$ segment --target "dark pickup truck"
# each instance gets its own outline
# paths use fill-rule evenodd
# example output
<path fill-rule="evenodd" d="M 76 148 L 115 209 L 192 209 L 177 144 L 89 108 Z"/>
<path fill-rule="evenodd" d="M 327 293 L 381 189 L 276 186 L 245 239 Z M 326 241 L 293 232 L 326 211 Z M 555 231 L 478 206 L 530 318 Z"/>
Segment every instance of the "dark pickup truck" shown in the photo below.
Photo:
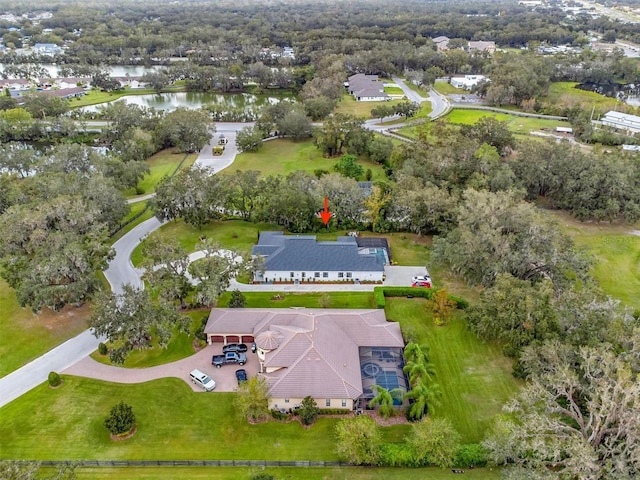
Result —
<path fill-rule="evenodd" d="M 212 363 L 216 368 L 220 368 L 222 365 L 229 364 L 233 364 L 244 365 L 246 362 L 246 355 L 243 353 L 232 352 L 228 352 L 221 355 L 214 355 L 212 358 Z"/>

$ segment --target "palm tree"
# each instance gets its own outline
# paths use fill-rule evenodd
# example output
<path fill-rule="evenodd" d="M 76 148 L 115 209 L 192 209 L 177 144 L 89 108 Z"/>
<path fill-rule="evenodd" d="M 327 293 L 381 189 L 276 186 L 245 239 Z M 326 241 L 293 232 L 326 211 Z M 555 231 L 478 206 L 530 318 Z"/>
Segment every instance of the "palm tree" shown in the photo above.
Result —
<path fill-rule="evenodd" d="M 412 360 L 405 365 L 403 369 L 404 373 L 408 376 L 410 386 L 414 385 L 419 381 L 423 379 L 432 382 L 435 375 L 435 370 L 433 364 L 426 362 L 416 362 Z"/>
<path fill-rule="evenodd" d="M 407 363 L 412 362 L 419 363 L 423 362 L 428 364 L 429 360 L 427 354 L 427 346 L 422 346 L 413 342 L 409 342 L 405 347 L 404 352 L 404 356 Z"/>
<path fill-rule="evenodd" d="M 436 399 L 442 394 L 438 384 L 434 384 L 428 385 L 425 380 L 421 378 L 416 383 L 404 396 L 405 399 L 412 400 L 409 407 L 409 411 L 408 415 L 411 420 L 420 420 L 428 411 L 430 406 L 438 405 L 440 402 Z"/>
<path fill-rule="evenodd" d="M 369 408 L 373 408 L 377 405 L 379 405 L 379 413 L 385 419 L 391 417 L 394 411 L 393 404 L 394 400 L 402 398 L 403 389 L 396 388 L 389 390 L 378 385 L 373 385 L 372 388 L 377 391 L 377 395 L 372 399 L 368 403 Z"/>

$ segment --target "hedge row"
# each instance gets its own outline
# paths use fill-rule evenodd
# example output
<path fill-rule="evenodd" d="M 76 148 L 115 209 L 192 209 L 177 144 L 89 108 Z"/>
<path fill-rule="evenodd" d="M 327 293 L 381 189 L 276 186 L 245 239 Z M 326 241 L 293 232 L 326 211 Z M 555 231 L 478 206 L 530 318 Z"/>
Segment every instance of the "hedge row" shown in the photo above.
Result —
<path fill-rule="evenodd" d="M 436 290 L 432 289 L 407 287 L 374 287 L 374 297 L 376 304 L 376 308 L 381 309 L 385 308 L 386 304 L 385 297 L 405 297 L 412 298 L 416 297 L 428 299 L 431 299 Z M 456 303 L 457 308 L 463 310 L 467 308 L 470 304 L 464 298 L 450 294 L 449 299 Z"/>

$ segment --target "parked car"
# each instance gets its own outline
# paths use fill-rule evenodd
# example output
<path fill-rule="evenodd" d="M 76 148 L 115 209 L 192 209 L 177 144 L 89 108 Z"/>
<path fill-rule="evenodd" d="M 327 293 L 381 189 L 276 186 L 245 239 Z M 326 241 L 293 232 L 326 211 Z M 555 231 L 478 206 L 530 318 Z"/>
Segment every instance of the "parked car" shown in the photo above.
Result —
<path fill-rule="evenodd" d="M 246 344 L 228 344 L 224 346 L 223 345 L 222 353 L 225 354 L 229 352 L 233 352 L 242 353 L 247 352 L 248 349 Z"/>
<path fill-rule="evenodd" d="M 222 365 L 229 364 L 235 364 L 244 365 L 246 362 L 246 355 L 243 353 L 232 352 L 228 352 L 221 355 L 213 355 L 212 360 L 212 364 L 217 368 L 221 368 Z"/>
<path fill-rule="evenodd" d="M 245 369 L 237 369 L 235 373 L 236 378 L 238 383 L 238 385 L 247 381 L 248 377 L 247 378 L 247 373 Z"/>
<path fill-rule="evenodd" d="M 205 374 L 199 370 L 195 369 L 189 373 L 191 379 L 194 384 L 202 386 L 205 391 L 211 391 L 215 389 L 216 385 L 215 381 Z"/>
<path fill-rule="evenodd" d="M 422 287 L 431 288 L 432 284 L 431 278 L 427 275 L 422 275 L 424 276 L 414 276 L 412 279 L 412 287 Z"/>

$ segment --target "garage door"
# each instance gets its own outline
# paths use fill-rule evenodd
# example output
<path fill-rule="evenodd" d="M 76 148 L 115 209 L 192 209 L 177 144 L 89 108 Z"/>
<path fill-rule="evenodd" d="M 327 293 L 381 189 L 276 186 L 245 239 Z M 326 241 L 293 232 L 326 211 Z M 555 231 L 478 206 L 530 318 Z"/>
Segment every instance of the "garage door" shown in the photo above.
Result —
<path fill-rule="evenodd" d="M 224 342 L 224 337 L 219 335 L 214 335 L 210 336 L 210 341 L 213 343 L 220 343 Z"/>
<path fill-rule="evenodd" d="M 232 335 L 228 335 L 227 338 L 227 343 L 239 343 L 240 337 L 238 336 Z"/>
<path fill-rule="evenodd" d="M 250 343 L 254 341 L 254 337 L 250 335 L 243 335 L 242 338 L 242 343 Z"/>

